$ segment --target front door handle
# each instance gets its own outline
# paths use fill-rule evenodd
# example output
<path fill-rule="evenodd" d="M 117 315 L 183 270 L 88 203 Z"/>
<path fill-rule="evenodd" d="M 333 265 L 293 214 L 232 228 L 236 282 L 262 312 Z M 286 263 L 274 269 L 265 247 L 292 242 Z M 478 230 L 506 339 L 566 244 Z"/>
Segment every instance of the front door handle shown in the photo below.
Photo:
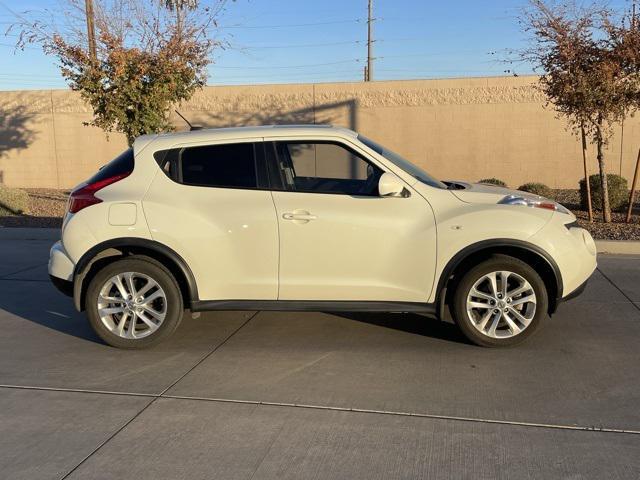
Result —
<path fill-rule="evenodd" d="M 317 216 L 310 213 L 306 211 L 296 211 L 292 212 L 287 212 L 282 215 L 283 219 L 288 220 L 304 222 L 305 223 L 311 220 L 317 219 Z"/>

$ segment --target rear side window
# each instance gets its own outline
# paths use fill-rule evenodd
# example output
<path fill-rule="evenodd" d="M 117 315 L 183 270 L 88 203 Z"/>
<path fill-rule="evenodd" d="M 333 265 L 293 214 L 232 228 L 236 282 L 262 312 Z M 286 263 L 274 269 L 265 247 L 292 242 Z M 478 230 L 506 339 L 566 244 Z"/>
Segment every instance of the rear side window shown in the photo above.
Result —
<path fill-rule="evenodd" d="M 211 145 L 161 151 L 153 155 L 164 173 L 175 181 L 187 185 L 227 188 L 235 188 L 254 189 L 258 188 L 258 169 L 256 163 L 255 147 L 253 143 L 240 143 L 234 144 Z"/>
<path fill-rule="evenodd" d="M 95 174 L 91 178 L 87 180 L 88 185 L 98 182 L 118 176 L 122 176 L 130 174 L 134 168 L 134 156 L 133 149 L 129 148 L 114 159 L 105 165 Z"/>

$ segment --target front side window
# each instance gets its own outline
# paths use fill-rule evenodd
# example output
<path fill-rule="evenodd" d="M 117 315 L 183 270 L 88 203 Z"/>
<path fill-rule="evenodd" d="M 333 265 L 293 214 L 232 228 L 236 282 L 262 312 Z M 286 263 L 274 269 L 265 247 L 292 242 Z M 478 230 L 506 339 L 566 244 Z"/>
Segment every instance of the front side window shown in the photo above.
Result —
<path fill-rule="evenodd" d="M 258 176 L 254 143 L 238 143 L 236 144 L 227 144 L 198 146 L 167 150 L 158 152 L 154 155 L 159 165 L 166 175 L 175 181 L 186 185 L 229 188 L 258 189 Z"/>
<path fill-rule="evenodd" d="M 360 196 L 378 196 L 378 181 L 383 172 L 376 166 L 369 162 L 353 151 L 340 144 L 328 142 L 279 142 L 276 146 L 278 154 L 278 160 L 284 183 L 289 189 L 300 192 L 342 194 Z"/>

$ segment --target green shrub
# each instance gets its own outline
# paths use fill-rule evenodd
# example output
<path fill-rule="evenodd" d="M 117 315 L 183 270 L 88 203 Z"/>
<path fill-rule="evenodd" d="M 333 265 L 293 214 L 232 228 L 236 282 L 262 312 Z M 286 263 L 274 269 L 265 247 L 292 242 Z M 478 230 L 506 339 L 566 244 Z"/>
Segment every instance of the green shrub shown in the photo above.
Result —
<path fill-rule="evenodd" d="M 627 180 L 619 175 L 613 174 L 607 174 L 608 188 L 610 206 L 613 211 L 622 210 L 628 203 L 628 198 L 629 194 Z M 602 194 L 600 181 L 600 177 L 597 173 L 589 177 L 591 191 L 592 205 L 595 210 L 602 210 Z M 583 210 L 587 210 L 587 202 L 586 185 L 583 178 L 579 183 L 580 188 L 581 206 Z"/>
<path fill-rule="evenodd" d="M 1 186 L 0 187 L 0 206 L 4 210 L 6 210 L 14 214 L 22 214 L 27 211 L 29 200 L 29 196 L 27 192 L 23 190 Z"/>
<path fill-rule="evenodd" d="M 501 180 L 496 178 L 486 178 L 488 179 L 483 179 L 479 181 L 479 183 L 490 184 L 506 188 L 507 184 Z"/>
<path fill-rule="evenodd" d="M 530 182 L 532 183 L 527 183 L 520 186 L 518 190 L 530 193 L 544 197 L 549 198 L 553 195 L 551 188 L 546 185 L 542 183 Z"/>

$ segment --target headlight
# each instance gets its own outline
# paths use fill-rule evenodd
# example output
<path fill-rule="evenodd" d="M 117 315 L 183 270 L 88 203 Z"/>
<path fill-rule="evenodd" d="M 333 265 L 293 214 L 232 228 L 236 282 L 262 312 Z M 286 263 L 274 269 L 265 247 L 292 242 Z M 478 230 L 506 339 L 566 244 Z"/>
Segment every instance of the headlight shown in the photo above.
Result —
<path fill-rule="evenodd" d="M 569 210 L 560 204 L 542 197 L 535 196 L 513 195 L 508 195 L 499 201 L 498 204 L 511 205 L 518 205 L 536 208 L 546 209 L 569 215 L 572 213 Z"/>

